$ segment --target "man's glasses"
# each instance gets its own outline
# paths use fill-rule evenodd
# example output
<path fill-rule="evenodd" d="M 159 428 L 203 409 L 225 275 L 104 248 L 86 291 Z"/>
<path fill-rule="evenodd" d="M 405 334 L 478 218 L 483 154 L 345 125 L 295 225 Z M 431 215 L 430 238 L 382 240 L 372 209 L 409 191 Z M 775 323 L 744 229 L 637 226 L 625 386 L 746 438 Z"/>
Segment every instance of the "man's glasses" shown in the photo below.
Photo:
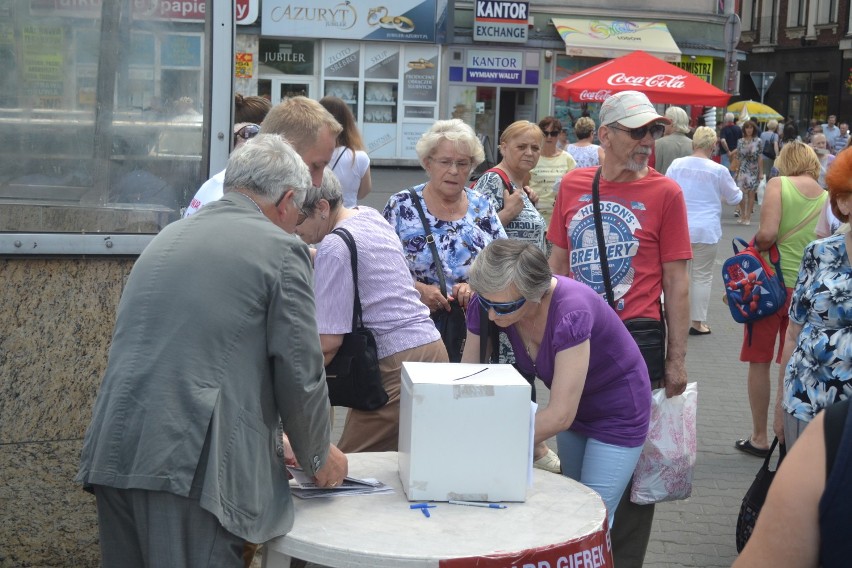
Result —
<path fill-rule="evenodd" d="M 480 304 L 487 310 L 493 309 L 497 315 L 504 316 L 514 313 L 522 307 L 526 301 L 526 297 L 522 297 L 517 300 L 510 302 L 499 303 L 490 301 L 480 295 L 479 300 Z"/>
<path fill-rule="evenodd" d="M 625 128 L 615 123 L 608 125 L 608 127 L 627 132 L 633 140 L 642 140 L 649 132 L 654 140 L 656 140 L 662 137 L 665 131 L 665 125 L 658 123 L 647 125 L 637 128 Z"/>
<path fill-rule="evenodd" d="M 256 124 L 248 124 L 235 131 L 233 137 L 233 143 L 235 147 L 236 146 L 240 137 L 247 141 L 254 137 L 258 134 L 260 130 L 260 126 Z"/>
<path fill-rule="evenodd" d="M 472 162 L 469 160 L 462 160 L 438 159 L 430 158 L 431 162 L 438 164 L 442 169 L 446 170 L 450 170 L 454 167 L 461 172 L 469 171 L 472 166 Z"/>
<path fill-rule="evenodd" d="M 562 129 L 557 129 L 559 130 L 554 130 L 550 131 L 544 130 L 542 131 L 545 137 L 549 138 L 552 137 L 558 137 L 560 133 L 561 135 Z"/>

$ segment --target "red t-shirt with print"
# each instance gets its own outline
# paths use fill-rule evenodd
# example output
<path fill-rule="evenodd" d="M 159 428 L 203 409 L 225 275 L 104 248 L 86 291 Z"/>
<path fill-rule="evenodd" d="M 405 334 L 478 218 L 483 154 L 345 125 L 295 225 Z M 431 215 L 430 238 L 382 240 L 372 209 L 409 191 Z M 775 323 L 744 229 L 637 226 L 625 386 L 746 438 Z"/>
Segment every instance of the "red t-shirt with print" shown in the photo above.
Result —
<path fill-rule="evenodd" d="M 599 190 L 604 236 L 607 242 L 607 255 L 617 312 L 622 320 L 643 317 L 659 319 L 662 288 L 662 263 L 692 259 L 685 203 L 681 189 L 677 183 L 650 168 L 642 180 L 621 183 L 600 179 Z M 605 291 L 602 279 L 594 220 L 591 188 L 596 168 L 583 168 L 569 171 L 561 182 L 547 236 L 555 245 L 568 250 L 571 277 L 588 285 L 604 297 Z"/>

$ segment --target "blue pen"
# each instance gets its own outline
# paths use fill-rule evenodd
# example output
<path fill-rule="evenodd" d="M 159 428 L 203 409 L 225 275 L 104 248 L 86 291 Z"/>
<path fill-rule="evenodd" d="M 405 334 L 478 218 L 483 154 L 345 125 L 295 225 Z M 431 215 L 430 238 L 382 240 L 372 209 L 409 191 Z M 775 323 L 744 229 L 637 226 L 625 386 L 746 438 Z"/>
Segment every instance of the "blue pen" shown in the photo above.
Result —
<path fill-rule="evenodd" d="M 508 507 L 502 504 L 482 502 L 470 501 L 453 500 L 449 500 L 448 503 L 456 505 L 461 505 L 477 507 L 485 508 L 500 509 L 505 509 Z"/>
<path fill-rule="evenodd" d="M 412 504 L 410 505 L 410 509 L 419 509 L 436 508 L 436 505 L 434 505 L 426 503 L 418 503 L 416 504 Z"/>
<path fill-rule="evenodd" d="M 430 513 L 428 510 L 428 508 L 424 507 L 425 508 L 420 508 L 421 511 L 425 517 L 430 518 Z"/>

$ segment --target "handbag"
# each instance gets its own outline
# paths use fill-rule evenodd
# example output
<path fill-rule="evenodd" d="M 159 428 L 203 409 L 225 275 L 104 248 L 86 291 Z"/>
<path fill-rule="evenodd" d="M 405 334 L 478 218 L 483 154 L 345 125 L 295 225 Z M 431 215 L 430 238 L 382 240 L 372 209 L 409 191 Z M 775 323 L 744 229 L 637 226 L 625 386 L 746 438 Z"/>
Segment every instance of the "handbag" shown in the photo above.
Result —
<path fill-rule="evenodd" d="M 630 498 L 632 503 L 643 505 L 661 502 L 686 499 L 691 495 L 693 475 L 697 451 L 697 432 L 696 428 L 697 402 L 697 383 L 688 383 L 683 394 L 667 398 L 664 388 L 653 390 L 649 432 L 634 472 Z"/>
<path fill-rule="evenodd" d="M 666 329 L 661 307 L 661 315 L 659 320 L 651 318 L 636 318 L 624 321 L 625 326 L 633 337 L 646 363 L 650 380 L 657 381 L 664 379 L 665 375 Z M 603 283 L 605 288 L 606 300 L 611 307 L 615 310 L 615 303 L 609 268 L 601 214 L 599 191 L 599 183 L 601 172 L 600 166 L 595 174 L 592 186 L 593 208 L 597 244 Z"/>
<path fill-rule="evenodd" d="M 763 463 L 754 480 L 744 496 L 736 523 L 736 544 L 737 552 L 741 552 L 752 534 L 757 518 L 764 503 L 770 486 L 779 467 L 786 454 L 786 446 L 781 443 L 778 463 L 774 471 L 769 469 L 770 460 L 779 440 L 775 438 Z"/>
<path fill-rule="evenodd" d="M 451 311 L 439 310 L 430 316 L 439 332 L 447 351 L 450 362 L 460 363 L 467 332 L 465 311 L 457 301 L 453 300 L 450 303 Z M 423 210 L 419 197 L 413 188 L 409 188 L 413 204 L 416 208 L 425 231 L 426 241 L 429 245 L 440 284 L 441 293 L 445 298 L 448 296 L 445 277 L 443 271 L 440 256 L 428 221 Z"/>
<path fill-rule="evenodd" d="M 383 386 L 379 363 L 375 338 L 372 332 L 364 326 L 358 286 L 357 257 L 357 249 L 352 235 L 345 228 L 338 228 L 331 232 L 341 238 L 349 249 L 354 285 L 354 301 L 352 331 L 344 334 L 342 343 L 333 359 L 325 369 L 330 403 L 334 406 L 339 406 L 368 411 L 375 410 L 387 404 L 389 397 Z"/>

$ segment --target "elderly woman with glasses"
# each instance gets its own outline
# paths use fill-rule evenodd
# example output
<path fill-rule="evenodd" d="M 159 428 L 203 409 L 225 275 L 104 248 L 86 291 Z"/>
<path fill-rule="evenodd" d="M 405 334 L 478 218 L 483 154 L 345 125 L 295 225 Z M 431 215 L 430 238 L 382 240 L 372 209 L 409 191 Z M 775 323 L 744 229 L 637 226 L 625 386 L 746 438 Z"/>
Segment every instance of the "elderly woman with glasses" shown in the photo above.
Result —
<path fill-rule="evenodd" d="M 429 179 L 426 183 L 399 192 L 391 196 L 384 209 L 384 216 L 402 242 L 404 254 L 421 300 L 434 315 L 441 311 L 451 312 L 454 305 L 465 309 L 472 295 L 467 276 L 476 254 L 493 240 L 506 237 L 506 233 L 494 207 L 488 197 L 465 186 L 471 171 L 485 159 L 482 145 L 471 127 L 459 119 L 438 121 L 423 134 L 415 146 L 419 160 Z M 428 229 L 437 250 L 438 258 L 434 258 L 427 234 Z M 427 226 L 421 221 L 420 210 L 424 215 Z M 457 359 L 451 348 L 450 360 Z M 442 279 L 446 289 L 440 288 Z"/>
<path fill-rule="evenodd" d="M 537 413 L 535 420 L 535 439 L 537 443 L 556 435 L 563 475 L 579 481 L 598 492 L 606 505 L 611 527 L 616 508 L 638 461 L 648 430 L 651 402 L 650 382 L 642 355 L 616 313 L 590 287 L 566 277 L 553 275 L 541 250 L 527 243 L 512 239 L 492 242 L 479 254 L 470 272 L 470 283 L 476 293 L 468 309 L 468 332 L 464 362 L 477 361 L 481 338 L 492 323 L 506 331 L 512 344 L 520 371 L 535 373 L 551 391 L 548 405 Z M 483 322 L 482 313 L 487 311 L 487 320 Z"/>
<path fill-rule="evenodd" d="M 344 453 L 397 451 L 401 365 L 403 361 L 447 362 L 447 354 L 438 332 L 429 317 L 429 313 L 411 284 L 411 278 L 400 242 L 393 230 L 376 210 L 362 206 L 347 209 L 343 204 L 343 196 L 340 183 L 330 169 L 326 167 L 321 187 L 308 188 L 295 231 L 307 244 L 318 244 L 314 261 L 314 288 L 318 329 L 326 365 L 330 363 L 343 341 L 343 335 L 352 330 L 354 291 L 349 249 L 340 236 L 330 233 L 336 228 L 345 228 L 352 235 L 357 251 L 359 296 L 362 307 L 364 324 L 375 336 L 383 385 L 389 396 L 389 402 L 380 409 L 372 411 L 349 410 L 338 446 Z"/>

